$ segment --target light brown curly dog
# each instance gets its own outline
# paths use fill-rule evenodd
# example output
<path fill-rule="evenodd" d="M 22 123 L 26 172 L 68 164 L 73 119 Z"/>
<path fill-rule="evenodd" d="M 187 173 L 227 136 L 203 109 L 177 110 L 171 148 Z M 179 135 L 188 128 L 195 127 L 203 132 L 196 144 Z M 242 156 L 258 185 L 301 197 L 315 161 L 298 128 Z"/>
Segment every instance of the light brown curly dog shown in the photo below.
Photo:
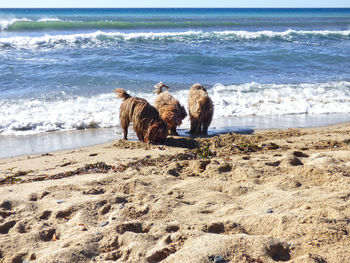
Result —
<path fill-rule="evenodd" d="M 154 93 L 158 94 L 158 95 L 154 102 L 154 105 L 159 112 L 161 119 L 167 124 L 170 135 L 178 135 L 176 128 L 182 124 L 182 121 L 187 115 L 185 108 L 168 92 L 169 87 L 160 81 L 155 87 Z M 162 92 L 164 87 L 168 91 Z"/>
<path fill-rule="evenodd" d="M 198 84 L 194 84 L 191 88 L 188 97 L 188 105 L 190 121 L 191 124 L 190 133 L 195 134 L 200 134 L 207 135 L 208 128 L 212 120 L 214 111 L 214 107 L 213 103 L 206 90 L 202 85 Z"/>
<path fill-rule="evenodd" d="M 164 142 L 168 134 L 168 128 L 166 124 L 160 117 L 158 112 L 156 108 L 149 104 L 146 100 L 142 98 L 132 97 L 123 89 L 116 89 L 115 91 L 118 97 L 124 99 L 120 107 L 119 116 L 120 121 L 123 131 L 124 135 L 124 139 L 127 140 L 128 129 L 130 122 L 133 122 L 133 128 L 139 140 L 143 142 L 149 142 L 153 144 Z"/>

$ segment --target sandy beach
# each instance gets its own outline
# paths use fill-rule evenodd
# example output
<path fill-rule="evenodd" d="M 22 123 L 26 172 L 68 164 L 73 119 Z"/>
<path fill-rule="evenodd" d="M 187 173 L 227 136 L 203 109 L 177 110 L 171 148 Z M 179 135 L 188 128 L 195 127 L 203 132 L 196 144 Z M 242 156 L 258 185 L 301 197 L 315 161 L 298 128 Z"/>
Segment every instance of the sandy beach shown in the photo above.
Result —
<path fill-rule="evenodd" d="M 350 189 L 350 122 L 326 127 L 298 129 L 260 130 L 248 135 L 230 133 L 207 138 L 169 137 L 164 145 L 149 145 L 134 141 L 115 140 L 109 143 L 78 149 L 0 159 L 0 262 L 250 262 L 347 262 L 350 257 Z"/>

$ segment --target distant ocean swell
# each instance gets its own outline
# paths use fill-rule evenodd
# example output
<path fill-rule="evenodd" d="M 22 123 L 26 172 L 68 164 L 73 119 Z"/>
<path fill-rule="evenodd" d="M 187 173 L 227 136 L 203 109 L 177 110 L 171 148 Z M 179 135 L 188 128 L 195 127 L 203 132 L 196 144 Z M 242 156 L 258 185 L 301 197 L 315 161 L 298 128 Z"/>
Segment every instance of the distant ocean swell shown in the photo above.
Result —
<path fill-rule="evenodd" d="M 262 41 L 271 40 L 288 41 L 288 42 L 304 40 L 304 41 L 317 39 L 342 40 L 350 40 L 350 30 L 336 31 L 306 31 L 288 30 L 283 32 L 265 31 L 259 31 L 255 32 L 245 31 L 216 31 L 210 32 L 196 31 L 174 32 L 163 32 L 159 33 L 153 32 L 130 33 L 112 32 L 107 32 L 99 31 L 92 33 L 71 34 L 59 35 L 52 35 L 46 34 L 45 36 L 33 37 L 26 36 L 6 37 L 0 38 L 0 48 L 18 48 L 27 49 L 44 47 L 45 48 L 50 47 L 54 48 L 71 47 L 94 46 L 113 44 L 121 42 L 191 42 L 195 41 L 199 42 L 210 41 L 251 41 L 255 40 Z"/>
<path fill-rule="evenodd" d="M 199 20 L 197 19 L 184 21 L 182 20 L 176 20 L 148 19 L 144 21 L 112 20 L 104 20 L 80 21 L 70 20 L 64 21 L 58 18 L 42 18 L 34 21 L 26 18 L 14 18 L 10 19 L 0 19 L 0 31 L 11 32 L 26 32 L 51 31 L 90 30 L 112 30 L 135 29 L 163 29 L 163 30 L 175 28 L 187 29 L 214 28 L 236 28 L 261 26 L 268 27 L 274 26 L 275 24 L 274 20 L 268 21 L 256 20 L 252 19 L 245 21 L 238 21 L 240 20 L 232 21 L 224 20 L 220 21 L 216 20 Z M 313 25 L 316 23 L 312 21 L 293 21 L 293 27 L 303 27 L 306 25 Z M 280 21 L 280 25 L 290 26 L 290 21 L 286 22 Z M 338 22 L 331 22 L 335 26 Z"/>
<path fill-rule="evenodd" d="M 250 83 L 226 86 L 219 84 L 207 89 L 215 104 L 215 111 L 214 118 L 255 115 L 260 116 L 268 115 L 305 114 L 350 113 L 350 82 L 343 81 L 339 82 L 308 84 L 268 84 Z M 114 127 L 119 125 L 118 112 L 121 101 L 111 93 L 87 97 L 78 96 L 57 100 L 53 98 L 49 100 L 31 99 L 9 100 L 0 100 L 0 108 L 4 110 L 0 111 L 0 135 L 20 135 L 33 134 L 50 131 L 68 130 L 103 127 Z M 187 108 L 188 89 L 172 92 Z M 143 97 L 152 103 L 156 96 L 150 92 L 133 94 L 131 95 Z M 189 122 L 187 118 L 184 122 L 183 127 L 188 128 Z"/>
<path fill-rule="evenodd" d="M 190 28 L 203 27 L 212 27 L 233 26 L 239 24 L 235 22 L 224 21 L 220 22 L 186 21 L 173 21 L 143 21 L 139 22 L 123 21 L 63 21 L 59 19 L 41 19 L 37 21 L 33 21 L 28 19 L 14 19 L 12 20 L 4 20 L 0 22 L 1 30 L 10 32 L 31 31 L 54 30 L 64 30 L 89 29 L 131 29 L 164 28 L 185 28 L 192 27 Z"/>

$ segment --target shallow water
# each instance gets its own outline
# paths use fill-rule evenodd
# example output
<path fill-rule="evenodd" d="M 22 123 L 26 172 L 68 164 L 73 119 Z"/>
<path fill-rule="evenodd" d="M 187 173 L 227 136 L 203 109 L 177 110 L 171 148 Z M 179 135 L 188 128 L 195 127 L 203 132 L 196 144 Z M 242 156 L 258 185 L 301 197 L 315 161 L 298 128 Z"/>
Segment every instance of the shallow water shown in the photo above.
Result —
<path fill-rule="evenodd" d="M 0 154 L 0 158 L 4 158 L 21 155 L 34 154 L 39 154 L 61 150 L 73 149 L 118 140 L 123 138 L 122 131 L 118 126 L 113 128 L 102 128 L 70 131 L 52 132 L 22 136 L 2 136 L 1 141 Z M 251 116 L 231 118 L 224 118 L 214 120 L 209 131 L 209 136 L 229 132 L 235 132 L 243 134 L 252 134 L 255 130 L 268 129 L 275 129 L 298 128 L 323 126 L 350 121 L 350 116 L 347 114 L 325 114 L 323 115 L 294 115 L 272 116 Z M 180 136 L 189 136 L 189 127 L 185 125 L 178 130 Z M 131 127 L 129 127 L 128 140 L 138 140 Z"/>

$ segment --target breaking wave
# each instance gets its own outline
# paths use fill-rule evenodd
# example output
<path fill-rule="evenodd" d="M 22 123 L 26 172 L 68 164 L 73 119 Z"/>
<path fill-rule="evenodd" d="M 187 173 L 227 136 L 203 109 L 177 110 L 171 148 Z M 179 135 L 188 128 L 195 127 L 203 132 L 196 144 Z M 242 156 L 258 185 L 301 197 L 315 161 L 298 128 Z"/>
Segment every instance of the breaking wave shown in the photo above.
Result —
<path fill-rule="evenodd" d="M 251 83 L 232 85 L 217 84 L 207 89 L 214 103 L 215 108 L 214 119 L 226 117 L 259 116 L 277 116 L 291 114 L 315 114 L 350 113 L 350 82 L 342 81 L 341 82 L 289 84 L 267 84 Z M 112 93 L 90 97 L 83 97 L 79 96 L 56 100 L 25 99 L 13 100 L 0 100 L 0 135 L 18 135 L 33 134 L 50 131 L 114 127 L 119 125 L 118 111 L 121 101 Z M 186 107 L 187 103 L 188 89 L 171 93 Z M 145 98 L 152 103 L 156 96 L 152 93 L 141 93 L 131 93 L 131 95 Z M 188 127 L 190 121 L 186 118 L 183 125 Z"/>
<path fill-rule="evenodd" d="M 134 33 L 108 32 L 98 31 L 91 33 L 52 35 L 47 34 L 43 36 L 38 36 L 32 37 L 26 36 L 4 37 L 0 38 L 0 48 L 28 49 L 39 48 L 58 48 L 91 47 L 106 45 L 115 45 L 119 43 L 130 42 L 143 42 L 147 43 L 152 42 L 156 43 L 179 42 L 196 42 L 219 41 L 267 41 L 272 40 L 292 42 L 295 41 L 305 41 L 317 39 L 328 39 L 336 41 L 350 39 L 350 30 L 338 31 L 304 31 L 288 30 L 283 32 L 267 31 L 259 31 L 255 32 L 245 31 L 213 31 L 209 32 L 197 31 L 171 32 L 142 32 Z"/>

